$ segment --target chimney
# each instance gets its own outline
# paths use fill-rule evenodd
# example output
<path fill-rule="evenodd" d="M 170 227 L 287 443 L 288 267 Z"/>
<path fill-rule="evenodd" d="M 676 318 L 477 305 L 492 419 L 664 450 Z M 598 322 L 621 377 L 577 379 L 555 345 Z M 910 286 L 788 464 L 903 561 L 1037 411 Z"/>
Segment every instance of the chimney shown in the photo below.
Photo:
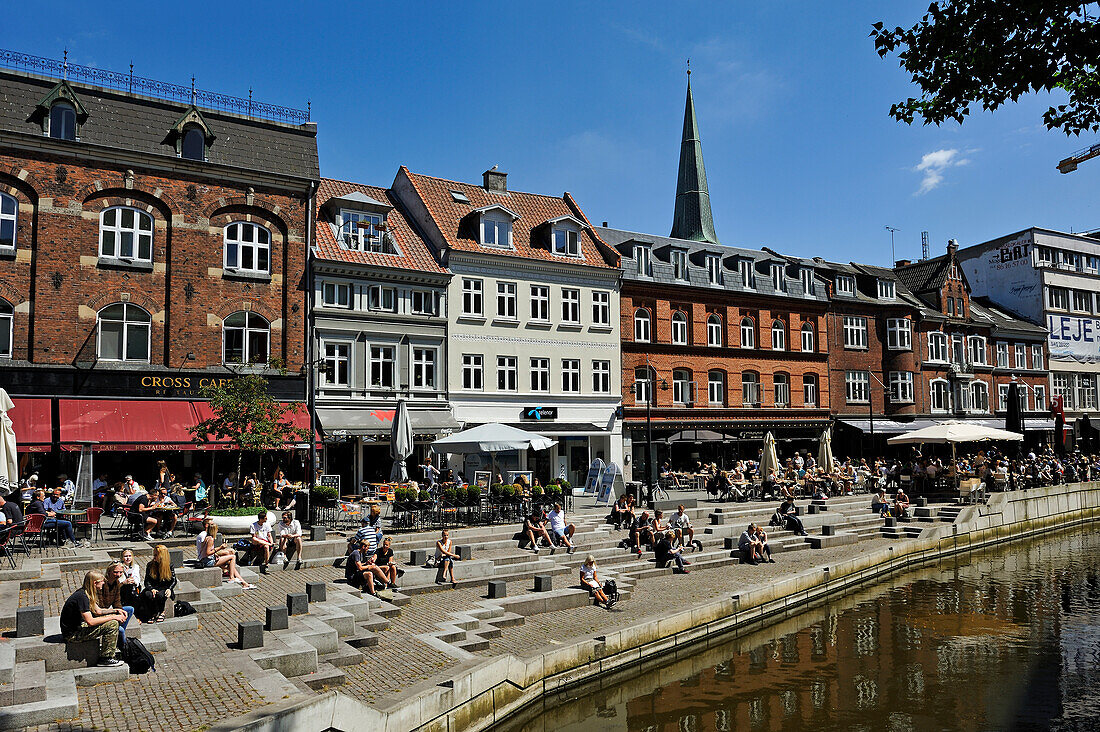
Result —
<path fill-rule="evenodd" d="M 903 267 L 908 266 L 912 264 L 911 260 L 905 259 L 895 261 L 895 268 L 899 268 Z"/>
<path fill-rule="evenodd" d="M 607 221 L 603 221 L 602 224 L 603 228 L 607 228 L 608 227 L 608 223 Z"/>
<path fill-rule="evenodd" d="M 495 164 L 492 168 L 483 173 L 483 187 L 489 191 L 507 193 L 507 173 L 500 172 Z"/>
<path fill-rule="evenodd" d="M 947 247 L 947 251 L 948 255 L 953 257 L 958 249 L 958 243 L 956 239 L 949 239 Z"/>

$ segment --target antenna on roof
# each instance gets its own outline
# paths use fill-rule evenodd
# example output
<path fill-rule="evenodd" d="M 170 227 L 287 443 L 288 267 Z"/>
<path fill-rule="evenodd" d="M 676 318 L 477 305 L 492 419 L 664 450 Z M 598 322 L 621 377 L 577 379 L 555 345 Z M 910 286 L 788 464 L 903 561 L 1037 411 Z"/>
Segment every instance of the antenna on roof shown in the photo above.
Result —
<path fill-rule="evenodd" d="M 884 228 L 890 232 L 891 238 L 891 254 L 892 256 L 891 261 L 896 262 L 896 257 L 894 249 L 894 236 L 895 232 L 902 231 L 898 228 L 888 225 L 887 224 Z"/>

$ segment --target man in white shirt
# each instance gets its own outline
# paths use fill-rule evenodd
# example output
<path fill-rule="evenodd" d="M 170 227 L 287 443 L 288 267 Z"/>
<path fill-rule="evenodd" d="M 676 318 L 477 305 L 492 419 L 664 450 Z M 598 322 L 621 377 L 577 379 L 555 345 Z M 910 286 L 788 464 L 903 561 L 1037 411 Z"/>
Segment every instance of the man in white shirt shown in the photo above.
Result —
<path fill-rule="evenodd" d="M 302 529 L 299 521 L 295 519 L 290 511 L 285 511 L 282 516 L 282 522 L 277 526 L 279 542 L 278 550 L 284 554 L 284 568 L 288 565 L 292 555 L 297 556 L 296 568 L 301 567 L 302 537 Z"/>
<path fill-rule="evenodd" d="M 571 538 L 575 531 L 575 525 L 566 523 L 563 508 L 561 503 L 555 503 L 553 508 L 547 516 L 550 526 L 551 533 L 556 536 L 558 541 L 567 547 L 567 553 L 572 554 L 576 546 L 572 543 Z"/>
<path fill-rule="evenodd" d="M 691 546 L 695 544 L 694 537 L 694 530 L 686 513 L 684 505 L 679 505 L 677 509 L 677 513 L 673 515 L 669 521 L 670 528 L 674 531 L 681 546 Z M 703 549 L 699 543 L 699 550 Z"/>
<path fill-rule="evenodd" d="M 260 571 L 266 573 L 273 547 L 271 528 L 267 523 L 267 511 L 260 511 L 257 515 L 257 521 L 250 526 L 250 541 L 252 550 L 257 556 L 261 556 Z"/>

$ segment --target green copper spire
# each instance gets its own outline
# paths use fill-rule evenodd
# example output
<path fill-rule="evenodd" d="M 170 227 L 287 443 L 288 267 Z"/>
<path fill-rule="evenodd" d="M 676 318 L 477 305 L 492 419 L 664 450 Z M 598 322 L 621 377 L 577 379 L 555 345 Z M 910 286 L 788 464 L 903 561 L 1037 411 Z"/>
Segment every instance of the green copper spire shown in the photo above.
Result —
<path fill-rule="evenodd" d="M 690 72 L 689 68 L 686 104 L 677 186 L 673 227 L 670 236 L 676 238 L 719 244 L 713 223 L 709 194 L 690 82 Z"/>

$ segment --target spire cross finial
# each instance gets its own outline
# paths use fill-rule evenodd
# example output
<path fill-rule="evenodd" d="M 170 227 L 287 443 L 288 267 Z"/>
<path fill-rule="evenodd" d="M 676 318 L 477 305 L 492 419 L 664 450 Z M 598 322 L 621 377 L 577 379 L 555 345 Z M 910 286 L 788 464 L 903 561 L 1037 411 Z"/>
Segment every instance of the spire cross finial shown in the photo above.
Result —
<path fill-rule="evenodd" d="M 193 105 L 195 102 L 195 76 L 193 75 L 191 79 L 191 104 Z"/>
<path fill-rule="evenodd" d="M 67 79 L 67 46 L 63 53 L 63 79 Z"/>
<path fill-rule="evenodd" d="M 690 65 L 690 58 L 688 58 L 687 61 L 687 75 L 690 79 L 691 72 Z"/>

